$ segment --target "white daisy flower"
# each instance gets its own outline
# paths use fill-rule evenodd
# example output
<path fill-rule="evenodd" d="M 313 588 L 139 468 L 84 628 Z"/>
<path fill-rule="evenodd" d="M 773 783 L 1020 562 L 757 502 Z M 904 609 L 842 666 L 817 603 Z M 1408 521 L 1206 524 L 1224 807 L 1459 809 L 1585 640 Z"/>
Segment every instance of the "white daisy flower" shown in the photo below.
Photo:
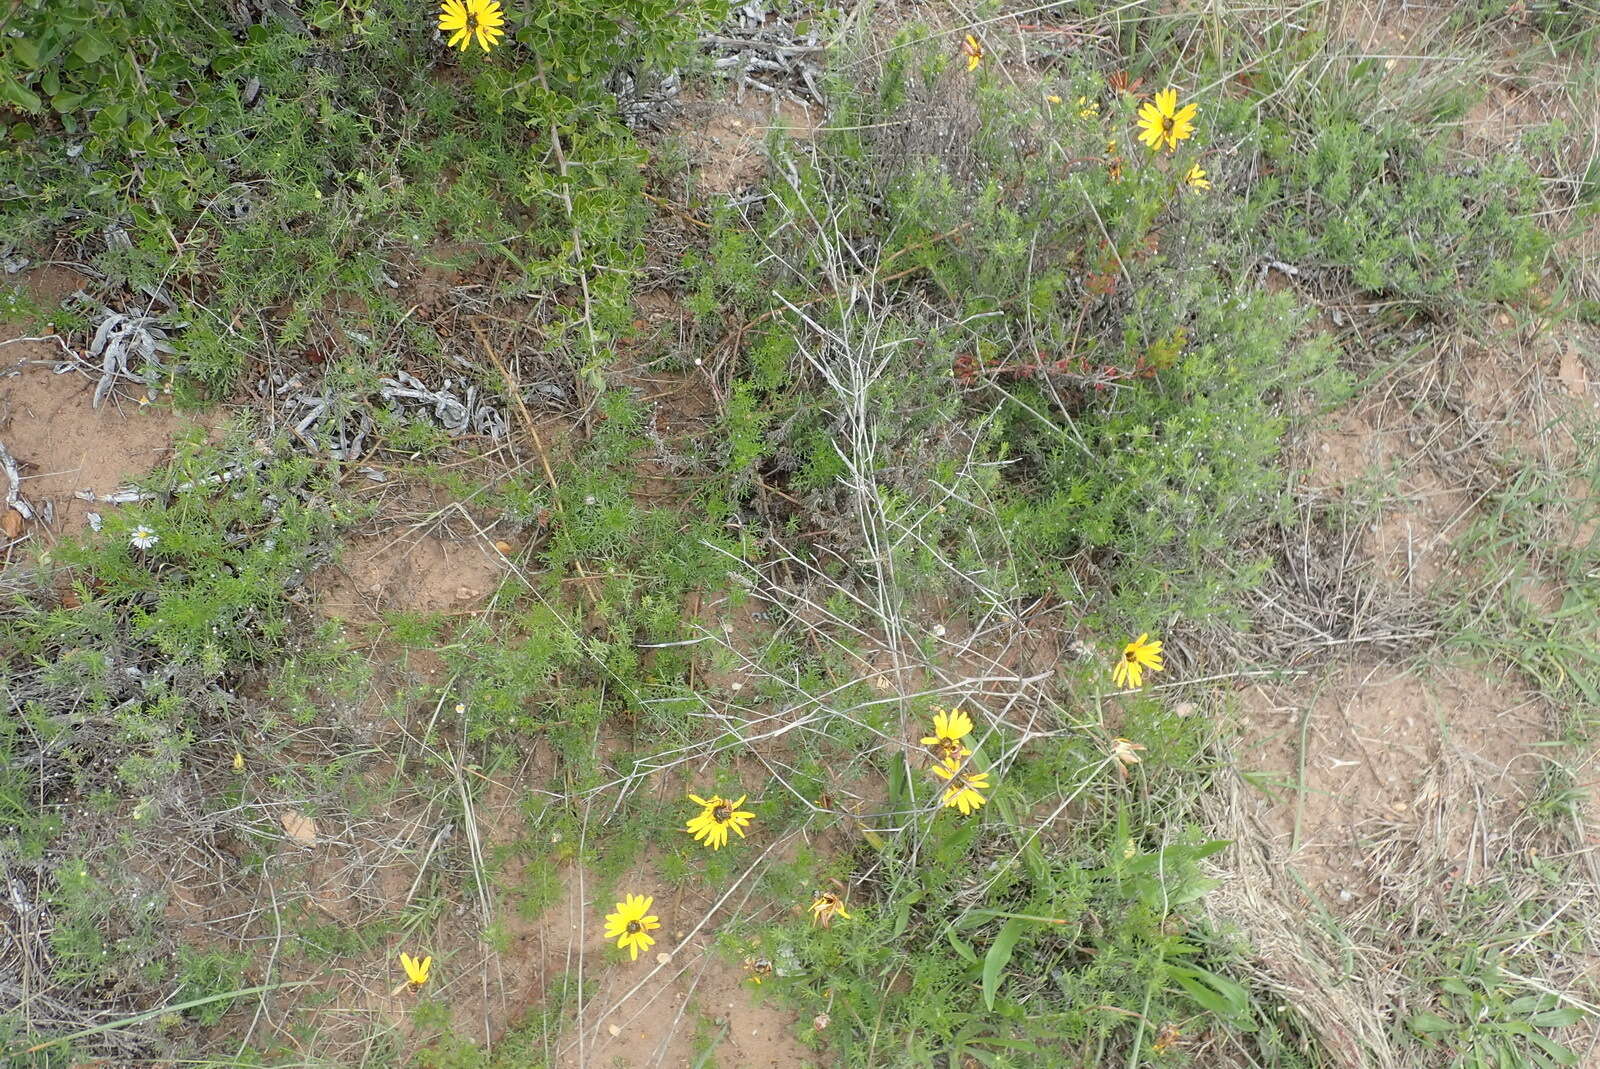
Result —
<path fill-rule="evenodd" d="M 159 536 L 149 527 L 141 524 L 132 531 L 129 540 L 132 547 L 142 550 L 148 550 L 160 541 Z"/>

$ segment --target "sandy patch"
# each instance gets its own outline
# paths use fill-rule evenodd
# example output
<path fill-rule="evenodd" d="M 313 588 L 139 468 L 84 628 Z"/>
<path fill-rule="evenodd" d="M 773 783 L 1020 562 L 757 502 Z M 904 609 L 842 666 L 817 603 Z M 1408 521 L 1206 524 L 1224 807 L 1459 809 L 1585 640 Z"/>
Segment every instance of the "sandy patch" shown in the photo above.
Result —
<path fill-rule="evenodd" d="M 1242 696 L 1240 715 L 1242 771 L 1273 800 L 1267 814 L 1273 853 L 1299 873 L 1307 891 L 1335 910 L 1348 909 L 1418 877 L 1420 864 L 1470 883 L 1484 875 L 1485 858 L 1498 855 L 1511 827 L 1535 793 L 1542 765 L 1536 748 L 1550 732 L 1545 705 L 1505 684 L 1480 679 L 1472 672 L 1404 670 L 1385 664 L 1356 664 L 1336 672 L 1317 686 L 1254 687 Z"/>
<path fill-rule="evenodd" d="M 340 561 L 316 571 L 309 582 L 317 593 L 319 610 L 330 617 L 352 622 L 373 622 L 386 612 L 446 613 L 470 611 L 478 606 L 500 581 L 501 561 L 493 546 L 474 541 L 457 542 L 400 528 L 383 534 L 354 537 L 345 544 Z"/>
<path fill-rule="evenodd" d="M 821 108 L 804 106 L 783 98 L 775 107 L 769 98 L 752 96 L 743 104 L 726 101 L 689 101 L 674 128 L 685 140 L 697 165 L 696 189 L 705 194 L 733 194 L 760 182 L 767 165 L 766 140 L 770 130 L 778 129 L 793 137 L 811 137 L 822 120 Z"/>
<path fill-rule="evenodd" d="M 82 531 L 89 512 L 106 513 L 117 506 L 78 500 L 76 491 L 89 491 L 97 495 L 110 495 L 147 475 L 171 455 L 173 439 L 189 427 L 215 425 L 216 419 L 184 416 L 159 403 L 143 406 L 108 399 L 97 411 L 91 404 L 95 381 L 76 371 L 53 373 L 64 356 L 58 346 L 40 342 L 24 342 L 0 348 L 0 439 L 18 462 L 23 480 L 22 495 L 39 516 L 23 530 L 52 542 L 57 535 Z"/>

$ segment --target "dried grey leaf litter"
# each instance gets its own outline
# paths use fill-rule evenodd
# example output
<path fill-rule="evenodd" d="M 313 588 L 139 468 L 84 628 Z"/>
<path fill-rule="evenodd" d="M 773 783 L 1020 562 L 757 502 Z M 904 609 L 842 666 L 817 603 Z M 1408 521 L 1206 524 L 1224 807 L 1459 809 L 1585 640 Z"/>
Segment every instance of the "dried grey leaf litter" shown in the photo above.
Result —
<path fill-rule="evenodd" d="M 271 393 L 282 406 L 282 414 L 289 422 L 288 428 L 291 436 L 313 454 L 321 454 L 337 460 L 355 459 L 364 454 L 368 437 L 374 432 L 374 424 L 366 409 L 365 399 L 355 395 L 336 395 L 332 385 L 325 382 L 320 395 L 307 390 L 299 378 L 274 373 Z M 262 392 L 266 393 L 266 382 L 257 383 Z"/>
<path fill-rule="evenodd" d="M 306 387 L 299 378 L 274 374 L 271 392 L 281 405 L 292 436 L 311 452 L 340 460 L 354 460 L 364 455 L 376 428 L 370 413 L 371 397 L 355 391 L 340 392 L 326 381 L 318 392 Z M 390 413 L 404 420 L 422 419 L 434 423 L 454 438 L 471 433 L 496 441 L 508 435 L 508 424 L 501 411 L 484 400 L 476 386 L 467 385 L 464 396 L 457 393 L 455 383 L 447 378 L 439 388 L 430 387 L 418 378 L 403 371 L 379 380 L 378 397 Z M 267 393 L 267 382 L 262 379 L 257 388 Z"/>
<path fill-rule="evenodd" d="M 160 357 L 175 355 L 176 351 L 169 339 L 173 333 L 186 327 L 188 323 L 171 323 L 161 316 L 131 315 L 104 307 L 88 351 L 88 359 L 100 361 L 100 378 L 93 395 L 92 404 L 97 409 L 119 381 L 136 382 L 154 391 L 162 377 L 178 370 L 179 364 L 165 365 Z"/>
<path fill-rule="evenodd" d="M 496 440 L 507 434 L 506 419 L 494 408 L 480 401 L 477 386 L 467 385 L 465 398 L 461 399 L 454 393 L 452 380 L 445 379 L 441 388 L 433 389 L 402 370 L 393 378 L 381 379 L 380 395 L 402 414 L 411 417 L 422 414 L 430 417 L 454 437 L 471 432 Z"/>
<path fill-rule="evenodd" d="M 607 84 L 617 103 L 618 114 L 630 128 L 664 128 L 679 109 L 678 100 L 682 88 L 680 76 L 676 71 L 654 80 L 641 80 L 633 73 L 624 69 L 616 72 L 608 78 Z"/>
<path fill-rule="evenodd" d="M 736 7 L 718 32 L 699 37 L 699 45 L 711 56 L 714 73 L 734 83 L 740 104 L 749 90 L 769 94 L 775 108 L 780 97 L 811 107 L 825 104 L 821 83 L 826 47 L 811 28 L 802 32 L 796 25 L 813 26 L 816 20 L 803 20 L 781 3 L 752 0 Z M 678 111 L 683 82 L 678 71 L 652 80 L 640 73 L 622 69 L 608 77 L 607 86 L 615 96 L 620 117 L 631 127 L 664 128 Z"/>
<path fill-rule="evenodd" d="M 216 486 L 234 481 L 265 467 L 267 460 L 263 458 L 254 461 L 247 465 L 234 464 L 215 474 L 198 479 L 186 481 L 172 488 L 173 493 L 189 492 L 197 488 Z M 125 487 L 109 494 L 97 494 L 91 490 L 81 489 L 74 491 L 74 498 L 90 503 L 125 504 L 154 500 L 160 496 L 156 492 L 130 487 Z"/>
<path fill-rule="evenodd" d="M 700 38 L 700 43 L 713 57 L 714 71 L 735 81 L 737 100 L 742 103 L 747 90 L 765 92 L 776 100 L 782 96 L 806 106 L 826 103 L 820 84 L 824 72 L 823 61 L 826 48 L 814 28 L 816 20 L 797 20 L 785 5 L 762 0 L 750 0 L 734 9 L 728 23 L 717 33 Z M 806 26 L 803 32 L 796 25 Z"/>
<path fill-rule="evenodd" d="M 4 505 L 18 512 L 25 520 L 33 518 L 34 511 L 21 496 L 21 477 L 16 461 L 2 443 L 0 443 L 0 471 L 3 471 L 8 481 L 8 488 L 4 497 Z"/>

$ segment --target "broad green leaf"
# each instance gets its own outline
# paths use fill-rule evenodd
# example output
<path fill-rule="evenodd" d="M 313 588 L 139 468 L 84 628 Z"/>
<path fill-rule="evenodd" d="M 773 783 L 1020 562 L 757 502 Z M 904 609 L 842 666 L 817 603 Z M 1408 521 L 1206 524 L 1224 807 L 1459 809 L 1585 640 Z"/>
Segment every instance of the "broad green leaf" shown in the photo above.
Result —
<path fill-rule="evenodd" d="M 1004 924 L 985 956 L 982 974 L 982 990 L 985 1007 L 992 1010 L 1004 970 L 1009 962 L 1016 944 L 1020 938 L 1028 922 L 1015 916 Z"/>
<path fill-rule="evenodd" d="M 1241 985 L 1227 978 L 1203 969 L 1187 967 L 1168 966 L 1169 973 L 1194 1001 L 1206 1009 L 1227 1019 L 1237 1027 L 1250 1031 L 1255 1027 L 1248 1015 L 1250 1001 L 1248 991 Z"/>
<path fill-rule="evenodd" d="M 958 936 L 952 930 L 946 929 L 946 939 L 962 958 L 972 963 L 976 963 L 978 959 L 975 951 L 969 943 Z"/>
<path fill-rule="evenodd" d="M 911 895 L 902 899 L 897 910 L 895 924 L 891 934 L 891 938 L 897 938 L 902 935 L 908 926 L 910 910 L 914 899 Z"/>
<path fill-rule="evenodd" d="M 1565 1046 L 1554 1041 L 1542 1035 L 1535 1033 L 1529 1037 L 1530 1041 L 1542 1050 L 1557 1065 L 1568 1066 L 1577 1064 L 1578 1058 L 1577 1054 Z"/>
<path fill-rule="evenodd" d="M 1167 903 L 1170 908 L 1193 901 L 1202 897 L 1211 890 L 1220 885 L 1221 881 L 1216 879 L 1198 877 L 1191 881 L 1170 891 L 1167 897 Z"/>
<path fill-rule="evenodd" d="M 1435 1014 L 1427 1012 L 1421 1012 L 1412 1016 L 1408 1022 L 1408 1026 L 1414 1031 L 1425 1035 L 1451 1032 L 1455 1030 L 1457 1026 L 1451 1022 Z"/>
<path fill-rule="evenodd" d="M 27 38 L 18 38 L 10 42 L 11 53 L 24 68 L 37 69 L 40 65 L 40 50 L 37 42 Z"/>
<path fill-rule="evenodd" d="M 40 97 L 22 85 L 18 79 L 0 72 L 0 102 L 8 103 L 18 108 L 35 114 L 43 110 L 43 103 Z"/>
<path fill-rule="evenodd" d="M 89 30 L 77 39 L 73 47 L 73 53 L 86 64 L 92 64 L 112 53 L 115 49 L 112 43 L 98 30 Z"/>
<path fill-rule="evenodd" d="M 1543 1028 L 1555 1028 L 1569 1026 L 1576 1023 L 1584 1017 L 1583 1012 L 1573 1007 L 1564 1007 L 1542 1011 L 1534 1014 L 1529 1019 L 1529 1023 L 1536 1027 Z"/>

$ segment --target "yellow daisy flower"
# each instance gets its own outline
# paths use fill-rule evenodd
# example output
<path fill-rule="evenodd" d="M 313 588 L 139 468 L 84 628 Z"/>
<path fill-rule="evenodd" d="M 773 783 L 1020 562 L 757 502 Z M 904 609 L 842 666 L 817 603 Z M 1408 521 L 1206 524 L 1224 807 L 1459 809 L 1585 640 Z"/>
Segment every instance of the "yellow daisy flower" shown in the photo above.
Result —
<path fill-rule="evenodd" d="M 1091 119 L 1099 114 L 1099 102 L 1091 100 L 1085 96 L 1079 96 L 1075 104 L 1078 116 L 1084 119 Z"/>
<path fill-rule="evenodd" d="M 1164 146 L 1170 151 L 1181 141 L 1192 136 L 1195 128 L 1193 121 L 1199 106 L 1191 102 L 1180 109 L 1177 104 L 1178 98 L 1177 90 L 1169 88 L 1156 93 L 1154 99 L 1141 105 L 1138 115 L 1139 139 L 1153 151 L 1158 151 Z"/>
<path fill-rule="evenodd" d="M 1127 644 L 1113 670 L 1113 683 L 1120 688 L 1138 688 L 1142 686 L 1143 670 L 1147 668 L 1154 672 L 1160 672 L 1165 668 L 1161 657 L 1162 645 L 1160 641 L 1150 641 L 1148 633 L 1143 633 L 1135 640 Z"/>
<path fill-rule="evenodd" d="M 970 750 L 963 745 L 963 739 L 973 731 L 973 723 L 969 715 L 960 709 L 950 710 L 935 709 L 933 735 L 922 737 L 920 741 L 925 746 L 933 748 L 942 760 L 956 759 L 972 755 Z"/>
<path fill-rule="evenodd" d="M 640 950 L 647 950 L 656 940 L 646 933 L 662 927 L 657 917 L 648 913 L 653 903 L 653 896 L 642 896 L 629 894 L 624 901 L 616 903 L 615 912 L 606 915 L 605 939 L 617 939 L 617 947 L 628 949 L 632 960 L 637 960 Z"/>
<path fill-rule="evenodd" d="M 819 924 L 825 928 L 830 927 L 834 916 L 849 920 L 851 915 L 847 912 L 842 897 L 832 892 L 819 892 L 810 907 L 813 924 Z"/>
<path fill-rule="evenodd" d="M 431 967 L 431 956 L 426 956 L 419 960 L 412 957 L 406 952 L 400 952 L 399 959 L 410 985 L 415 988 L 419 988 L 429 980 Z"/>
<path fill-rule="evenodd" d="M 1189 168 L 1184 177 L 1184 182 L 1192 188 L 1199 190 L 1206 190 L 1212 188 L 1212 182 L 1206 177 L 1207 172 L 1197 164 Z"/>
<path fill-rule="evenodd" d="M 969 815 L 985 804 L 986 800 L 979 791 L 991 789 L 987 772 L 962 771 L 958 760 L 948 759 L 933 769 L 936 776 L 948 782 L 941 801 L 944 807 L 956 807 L 964 816 Z"/>
<path fill-rule="evenodd" d="M 446 45 L 465 51 L 475 38 L 481 49 L 486 53 L 498 43 L 498 39 L 504 36 L 505 16 L 498 0 L 442 0 L 437 27 L 443 33 L 451 33 Z"/>
<path fill-rule="evenodd" d="M 980 65 L 985 53 L 980 43 L 974 35 L 966 34 L 963 44 L 963 51 L 967 58 L 967 71 L 970 72 L 974 70 Z"/>
<path fill-rule="evenodd" d="M 751 822 L 755 813 L 738 809 L 745 801 L 747 796 L 742 796 L 736 801 L 730 801 L 716 794 L 709 800 L 690 794 L 689 799 L 702 807 L 702 813 L 688 821 L 686 829 L 697 841 L 702 841 L 715 851 L 728 842 L 730 828 L 744 838 L 745 834 L 743 827 Z"/>

